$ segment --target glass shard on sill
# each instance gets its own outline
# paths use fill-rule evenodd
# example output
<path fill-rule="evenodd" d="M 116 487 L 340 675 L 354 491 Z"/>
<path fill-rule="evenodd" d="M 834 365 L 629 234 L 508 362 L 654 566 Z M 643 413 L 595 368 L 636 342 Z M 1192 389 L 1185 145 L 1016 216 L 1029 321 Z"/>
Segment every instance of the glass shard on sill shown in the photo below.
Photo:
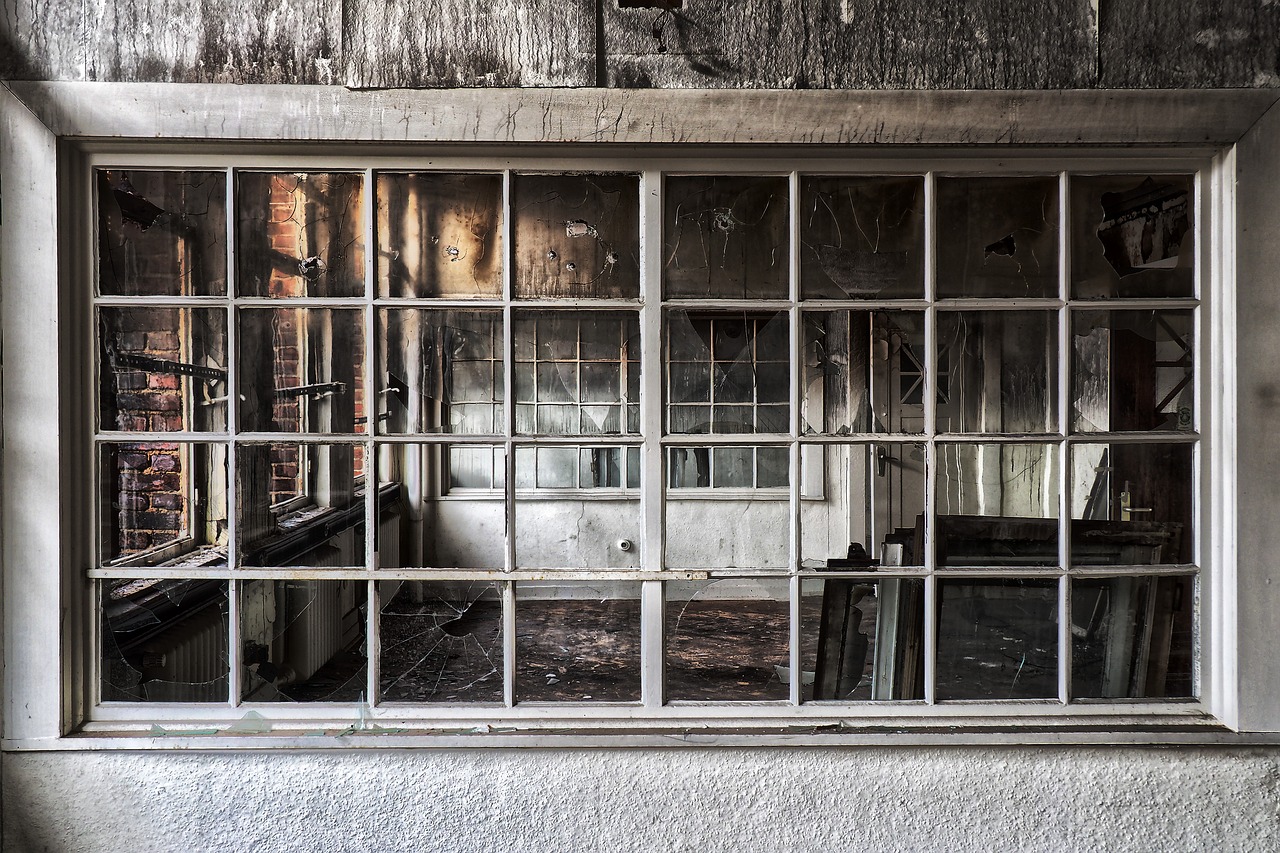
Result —
<path fill-rule="evenodd" d="M 497 174 L 383 173 L 376 176 L 378 250 L 376 264 L 379 296 L 397 298 L 502 298 L 502 176 Z"/>
<path fill-rule="evenodd" d="M 801 205 L 800 222 L 802 298 L 809 299 L 857 299 L 924 298 L 924 178 L 919 176 L 891 177 L 868 176 L 848 177 L 802 176 L 801 181 Z"/>
<path fill-rule="evenodd" d="M 101 700 L 133 702 L 225 702 L 229 699 L 228 596 L 226 580 L 192 579 L 115 579 L 99 581 L 102 633 L 100 669 Z"/>
<path fill-rule="evenodd" d="M 788 581 L 739 578 L 711 581 L 665 583 L 666 609 L 666 699 L 671 700 L 739 701 L 787 700 L 789 693 L 785 678 L 789 664 L 790 607 Z"/>
<path fill-rule="evenodd" d="M 367 582 L 362 580 L 316 581 L 262 579 L 240 583 L 241 700 L 247 702 L 363 702 L 367 700 Z"/>
<path fill-rule="evenodd" d="M 634 702 L 640 700 L 640 582 L 575 583 L 546 581 L 516 583 L 516 694 L 519 702 Z"/>
<path fill-rule="evenodd" d="M 936 697 L 940 700 L 1021 700 L 1057 698 L 1058 694 L 1057 658 L 1058 654 L 1058 583 L 1052 580 L 945 579 L 938 582 L 939 605 L 936 677 Z"/>
<path fill-rule="evenodd" d="M 801 582 L 801 620 L 802 700 L 807 701 L 874 701 L 919 700 L 924 698 L 924 581 L 919 579 L 862 577 L 844 579 L 814 579 Z"/>
<path fill-rule="evenodd" d="M 1194 175 L 1114 175 L 1110 176 L 1075 176 L 1071 177 L 1072 235 L 1072 296 L 1078 298 L 1128 298 L 1189 297 L 1194 296 L 1196 256 L 1195 252 Z"/>
<path fill-rule="evenodd" d="M 516 174 L 512 180 L 514 220 L 514 295 L 518 298 L 618 298 L 635 299 L 639 297 L 639 176 L 622 174 Z"/>
<path fill-rule="evenodd" d="M 342 173 L 272 173 L 238 172 L 236 185 L 237 287 L 241 296 L 260 297 L 356 297 L 364 295 L 365 244 L 362 210 L 363 175 Z"/>
<path fill-rule="evenodd" d="M 392 702 L 501 703 L 504 698 L 503 680 L 502 599 L 499 583 L 463 582 L 386 581 L 378 585 L 384 602 L 380 611 L 380 700 Z"/>
<path fill-rule="evenodd" d="M 937 294 L 939 298 L 985 297 L 1058 297 L 1059 264 L 1058 177 L 941 177 L 937 179 Z"/>
<path fill-rule="evenodd" d="M 788 179 L 781 177 L 701 176 L 667 177 L 664 206 L 664 298 L 787 299 L 790 251 L 788 233 Z"/>
<path fill-rule="evenodd" d="M 148 296 L 216 296 L 225 294 L 227 277 L 226 180 L 225 172 L 127 170 L 101 170 L 97 172 L 98 238 L 98 292 L 103 295 Z"/>

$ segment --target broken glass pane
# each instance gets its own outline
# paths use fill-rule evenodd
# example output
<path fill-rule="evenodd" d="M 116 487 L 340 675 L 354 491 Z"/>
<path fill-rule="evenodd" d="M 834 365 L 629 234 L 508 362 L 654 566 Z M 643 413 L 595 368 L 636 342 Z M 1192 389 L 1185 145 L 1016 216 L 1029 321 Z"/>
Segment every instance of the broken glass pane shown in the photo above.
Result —
<path fill-rule="evenodd" d="M 789 556 L 789 500 L 786 490 L 789 483 L 789 449 L 785 447 L 724 446 L 720 447 L 674 447 L 668 449 L 665 511 L 666 565 L 675 568 L 759 568 L 788 566 Z M 707 491 L 713 489 L 735 490 L 737 494 Z"/>
<path fill-rule="evenodd" d="M 667 434 L 716 433 L 787 433 L 790 428 L 790 371 L 788 315 L 784 313 L 708 312 L 667 311 L 665 340 L 667 373 L 664 378 Z"/>
<path fill-rule="evenodd" d="M 937 179 L 937 294 L 939 298 L 980 297 L 1055 297 L 1059 296 L 1058 255 L 1059 226 L 1058 177 L 942 177 Z"/>
<path fill-rule="evenodd" d="M 376 265 L 378 296 L 398 298 L 502 298 L 502 176 L 497 174 L 379 173 L 376 178 L 378 251 Z"/>
<path fill-rule="evenodd" d="M 368 701 L 366 632 L 368 582 L 361 580 L 263 580 L 243 581 L 240 586 L 241 700 L 247 702 L 359 702 Z"/>
<path fill-rule="evenodd" d="M 99 524 L 100 559 L 106 565 L 185 567 L 215 567 L 227 565 L 226 447 L 222 444 L 133 442 L 101 444 L 99 462 Z"/>
<path fill-rule="evenodd" d="M 1167 430 L 1189 431 L 1195 429 L 1194 360 L 1194 319 L 1191 311 L 1072 311 L 1072 430 L 1084 432 Z"/>
<path fill-rule="evenodd" d="M 1001 566 L 1058 566 L 1058 515 L 1059 503 L 1058 448 L 1051 444 L 942 444 L 937 446 L 937 499 L 936 563 L 942 567 Z"/>
<path fill-rule="evenodd" d="M 801 180 L 801 208 L 800 221 L 802 298 L 809 299 L 855 299 L 924 298 L 924 179 L 918 176 L 890 177 L 830 177 L 804 176 Z"/>
<path fill-rule="evenodd" d="M 518 298 L 639 298 L 639 179 L 638 175 L 578 174 L 545 175 L 517 174 L 512 179 L 515 257 L 514 295 Z"/>
<path fill-rule="evenodd" d="M 499 583 L 470 582 L 385 581 L 378 586 L 383 602 L 380 612 L 380 646 L 379 688 L 382 701 L 482 703 L 503 701 L 502 595 Z"/>
<path fill-rule="evenodd" d="M 381 511 L 377 537 L 378 565 L 382 568 L 415 567 L 503 569 L 506 560 L 505 453 L 502 445 L 478 444 L 396 444 L 379 447 L 378 472 Z"/>
<path fill-rule="evenodd" d="M 226 293 L 227 262 L 226 237 L 226 176 L 224 172 L 187 172 L 99 170 L 97 174 L 98 197 L 98 264 L 99 292 L 104 295 L 216 296 Z"/>
<path fill-rule="evenodd" d="M 520 702 L 638 701 L 640 697 L 640 583 L 528 581 L 516 583 L 516 693 Z"/>
<path fill-rule="evenodd" d="M 446 432 L 477 434 L 505 433 L 502 311 L 433 311 L 413 309 L 383 309 L 379 311 L 377 348 L 379 363 L 382 433 L 427 433 Z"/>
<path fill-rule="evenodd" d="M 938 432 L 1035 433 L 1057 431 L 1057 313 L 1049 311 L 938 312 L 939 383 L 935 395 Z M 944 354 L 947 374 L 943 376 Z"/>
<path fill-rule="evenodd" d="M 639 566 L 640 500 L 630 483 L 638 483 L 639 471 L 631 472 L 628 467 L 639 462 L 638 456 L 626 452 L 630 448 L 610 447 L 545 446 L 515 448 L 516 483 L 515 520 L 516 536 L 516 562 L 519 567 L 554 569 L 634 567 Z M 593 490 L 589 497 L 581 495 L 582 489 Z"/>
<path fill-rule="evenodd" d="M 924 389 L 926 374 L 923 312 L 851 311 L 805 312 L 804 316 L 803 387 L 801 406 L 803 433 L 843 434 L 866 432 L 924 432 Z"/>
<path fill-rule="evenodd" d="M 924 581 L 919 579 L 860 577 L 804 580 L 801 586 L 801 622 L 802 697 L 804 701 L 880 701 L 924 699 Z"/>
<path fill-rule="evenodd" d="M 1141 698 L 1194 697 L 1196 581 L 1194 575 L 1072 579 L 1072 697 L 1077 698 Z"/>
<path fill-rule="evenodd" d="M 801 446 L 801 567 L 814 569 L 835 568 L 865 558 L 896 566 L 920 566 L 924 564 L 918 536 L 923 536 L 925 473 L 925 445 L 880 443 L 876 444 L 834 444 Z"/>
<path fill-rule="evenodd" d="M 639 322 L 635 312 L 601 311 L 524 311 L 516 313 L 514 323 L 515 363 L 516 431 L 521 434 L 560 435 L 635 434 L 639 432 Z"/>
<path fill-rule="evenodd" d="M 150 431 L 202 431 L 225 430 L 227 385 L 226 314 L 224 310 L 193 308 L 103 308 L 99 309 L 100 426 L 107 430 Z"/>
<path fill-rule="evenodd" d="M 237 286 L 241 296 L 272 297 L 363 297 L 365 252 L 362 208 L 363 176 L 359 174 L 329 173 L 237 173 Z"/>
<path fill-rule="evenodd" d="M 237 449 L 237 529 L 242 566 L 292 566 L 364 568 L 365 564 L 365 486 L 363 476 L 363 446 L 351 444 L 317 444 L 277 443 L 269 444 L 241 444 Z"/>
<path fill-rule="evenodd" d="M 789 293 L 788 180 L 784 177 L 688 176 L 665 179 L 664 277 L 664 298 L 786 299 Z"/>
<path fill-rule="evenodd" d="M 364 396 L 364 328 L 362 311 L 356 309 L 270 308 L 240 310 L 240 355 L 238 375 L 240 429 L 247 431 L 313 432 L 364 432 L 368 429 Z"/>
<path fill-rule="evenodd" d="M 790 611 L 788 582 L 784 579 L 773 580 L 736 578 L 718 581 L 666 582 L 666 698 L 670 700 L 735 701 L 788 700 Z"/>
<path fill-rule="evenodd" d="M 988 700 L 1057 698 L 1058 694 L 1057 658 L 1058 654 L 1058 583 L 1053 580 L 1002 579 L 998 580 L 957 579 L 938 581 L 939 604 L 936 679 L 936 695 L 939 700 L 963 699 Z"/>
<path fill-rule="evenodd" d="M 1101 565 L 1183 564 L 1193 562 L 1193 446 L 1188 444 L 1072 444 L 1071 557 L 1073 564 Z"/>
<path fill-rule="evenodd" d="M 1072 232 L 1072 295 L 1077 298 L 1119 297 L 1123 298 L 1186 297 L 1194 296 L 1195 274 L 1194 175 L 1122 176 L 1073 176 L 1071 180 Z"/>
<path fill-rule="evenodd" d="M 102 617 L 101 700 L 106 701 L 147 702 L 228 702 L 229 648 L 228 589 L 226 580 L 198 579 L 113 579 L 100 581 Z"/>

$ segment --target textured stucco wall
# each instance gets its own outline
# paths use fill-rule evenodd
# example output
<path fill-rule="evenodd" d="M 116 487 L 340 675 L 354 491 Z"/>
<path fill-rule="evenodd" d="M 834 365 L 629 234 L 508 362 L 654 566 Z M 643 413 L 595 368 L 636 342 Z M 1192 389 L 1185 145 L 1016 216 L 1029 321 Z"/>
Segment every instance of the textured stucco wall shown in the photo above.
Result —
<path fill-rule="evenodd" d="M 637 750 L 454 750 L 263 753 L 4 754 L 3 851 L 288 851 L 425 850 L 460 851 L 602 851 L 1075 850 L 1280 850 L 1280 751 L 1224 749 L 1017 748 L 885 749 L 763 749 Z"/>

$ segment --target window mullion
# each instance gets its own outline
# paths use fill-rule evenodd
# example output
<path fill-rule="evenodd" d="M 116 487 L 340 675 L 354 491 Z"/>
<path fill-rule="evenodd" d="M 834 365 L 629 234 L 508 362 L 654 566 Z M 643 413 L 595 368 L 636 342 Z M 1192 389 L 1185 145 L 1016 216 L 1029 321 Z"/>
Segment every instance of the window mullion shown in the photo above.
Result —
<path fill-rule="evenodd" d="M 242 644 L 240 637 L 240 583 L 233 578 L 240 561 L 238 550 L 237 443 L 239 388 L 239 335 L 236 299 L 237 279 L 236 249 L 237 240 L 235 208 L 236 169 L 227 167 L 225 215 L 226 219 L 226 290 L 224 307 L 227 314 L 226 337 L 227 362 L 226 389 L 226 430 L 230 438 L 226 446 L 226 482 L 227 566 L 233 577 L 229 584 L 228 619 L 228 683 L 229 701 L 233 706 L 239 705 L 242 692 L 240 659 Z"/>
<path fill-rule="evenodd" d="M 640 397 L 642 448 L 641 495 L 642 535 L 640 559 L 643 571 L 661 571 L 664 566 L 664 466 L 662 440 L 663 402 L 662 323 L 662 295 L 661 291 L 663 183 L 660 171 L 645 171 L 641 177 L 640 229 L 641 241 L 640 275 L 642 305 L 640 311 L 641 368 L 641 390 Z M 665 584 L 660 581 L 646 581 L 642 587 L 641 636 L 642 702 L 649 708 L 661 707 L 664 699 L 664 654 Z"/>
<path fill-rule="evenodd" d="M 790 196 L 788 229 L 789 263 L 789 368 L 790 408 L 789 429 L 791 440 L 789 446 L 789 548 L 788 567 L 791 580 L 789 587 L 789 665 L 792 676 L 789 683 L 789 699 L 792 705 L 800 705 L 803 682 L 801 652 L 802 633 L 800 599 L 801 588 L 798 576 L 801 554 L 801 453 L 798 437 L 801 433 L 802 365 L 802 317 L 799 306 L 801 296 L 800 273 L 800 179 L 798 171 L 789 175 Z"/>
<path fill-rule="evenodd" d="M 936 489 L 937 475 L 936 412 L 938 379 L 937 374 L 936 241 L 936 210 L 935 173 L 929 171 L 924 177 L 925 207 L 924 237 L 925 295 L 925 361 L 923 389 L 924 400 L 925 462 L 923 558 L 922 563 L 926 571 L 924 595 L 924 699 L 927 704 L 935 704 L 936 643 L 938 602 L 933 541 L 936 527 Z"/>
<path fill-rule="evenodd" d="M 1061 439 L 1058 443 L 1059 465 L 1058 541 L 1059 565 L 1064 571 L 1059 587 L 1058 619 L 1058 699 L 1064 703 L 1071 701 L 1070 684 L 1072 637 L 1071 629 L 1072 621 L 1070 594 L 1071 584 L 1069 577 L 1071 533 L 1071 446 L 1065 439 L 1070 430 L 1071 382 L 1071 355 L 1072 345 L 1070 308 L 1071 274 L 1070 182 L 1068 173 L 1064 171 L 1059 174 L 1059 294 L 1062 305 L 1058 310 L 1057 385 L 1058 431 Z"/>
<path fill-rule="evenodd" d="M 504 493 L 505 533 L 504 570 L 511 573 L 515 567 L 515 484 L 516 480 L 514 435 L 516 418 L 514 367 L 514 331 L 512 302 L 514 283 L 513 265 L 515 257 L 513 242 L 514 228 L 512 204 L 512 171 L 503 170 L 502 195 L 501 242 L 503 256 L 501 265 L 503 312 L 503 371 Z M 516 604 L 514 583 L 504 583 L 502 587 L 503 692 L 505 705 L 512 707 L 516 700 Z"/>
<path fill-rule="evenodd" d="M 372 440 L 378 429 L 379 398 L 376 392 L 376 317 L 372 303 L 377 291 L 376 272 L 377 250 L 374 209 L 376 189 L 374 171 L 370 168 L 364 171 L 365 192 L 362 200 L 363 230 L 366 249 L 364 257 L 365 303 L 363 310 L 364 348 L 364 367 L 362 380 L 366 439 L 363 444 L 363 469 L 365 488 L 365 568 L 371 572 L 377 568 L 379 537 L 379 478 L 377 468 L 377 444 Z M 371 706 L 377 701 L 380 678 L 381 648 L 380 617 L 381 603 L 377 595 L 377 585 L 371 575 L 366 592 L 366 684 L 365 702 Z"/>

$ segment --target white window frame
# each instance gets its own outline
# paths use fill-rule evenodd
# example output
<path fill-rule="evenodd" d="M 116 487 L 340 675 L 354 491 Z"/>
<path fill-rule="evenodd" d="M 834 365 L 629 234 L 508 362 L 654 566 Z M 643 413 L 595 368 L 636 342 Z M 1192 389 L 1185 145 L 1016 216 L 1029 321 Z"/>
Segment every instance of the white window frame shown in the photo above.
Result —
<path fill-rule="evenodd" d="M 1269 591 L 1270 533 L 1278 508 L 1268 504 L 1280 463 L 1260 458 L 1237 465 L 1236 447 L 1263 447 L 1274 388 L 1264 355 L 1280 353 L 1280 331 L 1265 319 L 1280 306 L 1267 283 L 1280 267 L 1280 212 L 1269 203 L 1280 183 L 1280 112 L 1273 110 L 1274 92 L 1106 93 L 795 93 L 601 92 L 361 93 L 307 88 L 31 83 L 0 89 L 5 144 L 0 159 L 5 224 L 0 240 L 4 359 L 4 747 L 9 748 L 225 746 L 477 743 L 477 739 L 410 731 L 388 736 L 385 729 L 414 720 L 376 712 L 354 728 L 383 736 L 300 739 L 295 732 L 318 719 L 313 707 L 281 706 L 271 734 L 146 736 L 155 724 L 189 728 L 208 706 L 179 706 L 173 715 L 151 706 L 85 726 L 91 673 L 83 626 L 90 624 L 84 572 L 95 539 L 83 502 L 81 471 L 88 470 L 82 344 L 66 332 L 84 328 L 83 300 L 66 297 L 87 287 L 82 239 L 88 210 L 85 151 L 148 151 L 148 164 L 200 167 L 200 146 L 238 138 L 334 143 L 350 139 L 393 140 L 410 131 L 423 143 L 567 143 L 606 137 L 622 146 L 653 141 L 654 129 L 701 121 L 680 139 L 726 146 L 725 172 L 756 143 L 800 145 L 831 139 L 834 143 L 893 142 L 913 128 L 920 144 L 903 159 L 926 157 L 934 170 L 969 161 L 968 151 L 922 146 L 962 142 L 999 146 L 1018 138 L 1043 149 L 991 148 L 984 153 L 1019 171 L 1068 158 L 1074 170 L 1131 156 L 1126 150 L 1055 151 L 1052 144 L 1136 144 L 1150 147 L 1143 169 L 1175 145 L 1172 160 L 1201 162 L 1199 264 L 1204 308 L 1199 400 L 1204 423 L 1202 572 L 1206 582 L 1200 618 L 1205 671 L 1199 703 L 1067 706 L 1030 713 L 1026 705 L 939 706 L 928 715 L 808 714 L 740 706 L 709 721 L 704 708 L 677 705 L 661 719 L 574 707 L 570 715 L 529 717 L 530 722 L 631 729 L 634 734 L 552 735 L 532 724 L 522 736 L 485 734 L 480 743 L 668 742 L 665 735 L 713 722 L 712 742 L 887 742 L 878 726 L 902 731 L 888 739 L 920 744 L 941 736 L 911 730 L 954 727 L 943 742 L 1260 742 L 1252 733 L 1280 732 L 1280 664 L 1269 648 L 1280 627 L 1279 592 Z M 582 169 L 572 151 L 557 147 L 540 151 L 498 147 L 492 157 L 539 155 L 546 170 Z M 546 97 L 565 119 L 555 130 L 513 120 L 520 107 Z M 469 708 L 432 718 L 464 729 L 512 720 L 511 708 L 489 719 Z M 832 151 L 797 151 L 787 167 L 820 172 Z M 869 106 L 885 111 L 877 132 L 839 119 Z M 264 165 L 293 166 L 298 160 L 277 148 L 260 148 Z M 646 543 L 661 526 L 661 507 L 644 507 Z M 745 728 L 791 722 L 795 730 L 773 736 L 744 733 Z M 902 157 L 875 147 L 837 152 L 857 158 Z M 662 483 L 660 454 L 648 452 L 644 474 Z M 661 264 L 661 246 L 652 240 L 641 249 L 651 269 Z M 644 195 L 641 218 L 660 215 L 660 196 Z M 660 399 L 659 377 L 649 374 L 643 397 Z M 243 714 L 203 715 L 223 730 Z M 281 115 L 311 116 L 306 124 L 281 123 Z M 661 589 L 649 583 L 644 597 L 660 604 Z M 228 132 L 219 121 L 224 114 L 240 115 Z M 656 333 L 656 311 L 640 322 Z M 1236 352 L 1261 356 L 1239 365 Z M 255 97 L 255 112 L 235 110 Z"/>

